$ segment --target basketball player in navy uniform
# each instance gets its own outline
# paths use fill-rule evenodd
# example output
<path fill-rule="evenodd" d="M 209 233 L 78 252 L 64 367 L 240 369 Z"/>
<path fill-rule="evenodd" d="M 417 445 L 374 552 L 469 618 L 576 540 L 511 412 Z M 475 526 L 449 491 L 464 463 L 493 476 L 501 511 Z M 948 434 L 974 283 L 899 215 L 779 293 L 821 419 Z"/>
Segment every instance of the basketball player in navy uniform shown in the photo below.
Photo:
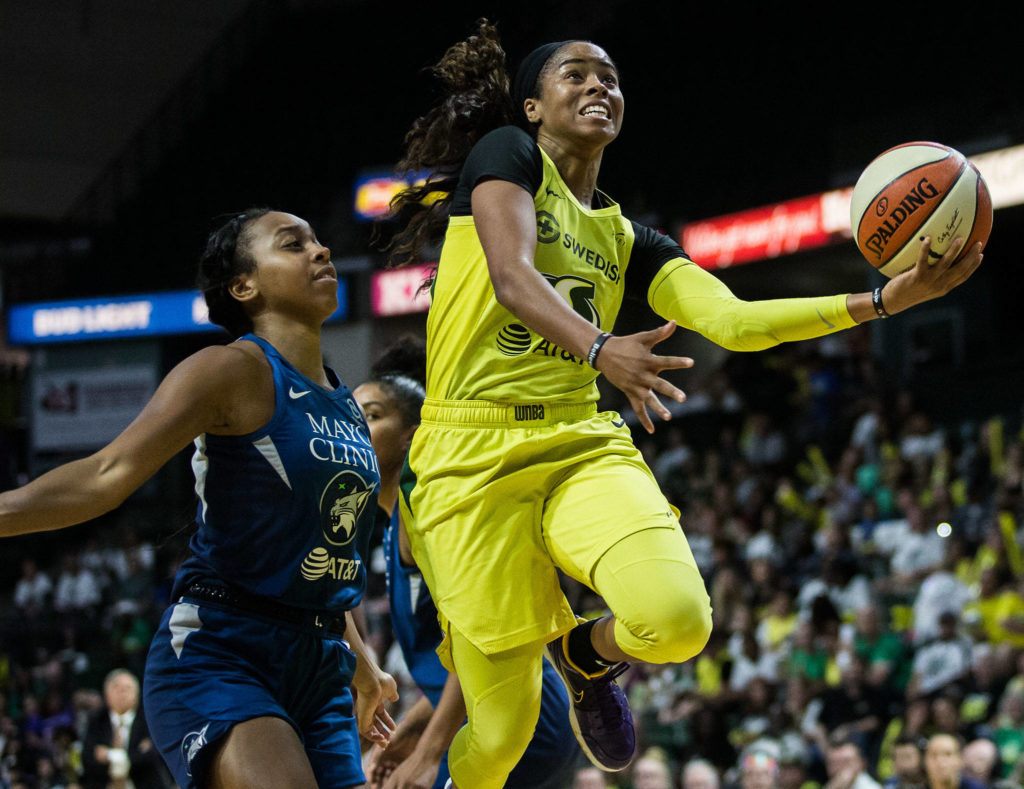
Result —
<path fill-rule="evenodd" d="M 375 365 L 370 380 L 355 389 L 354 394 L 366 417 L 381 470 L 380 506 L 393 514 L 383 538 L 391 625 L 412 679 L 423 694 L 399 722 L 387 750 L 375 749 L 367 770 L 371 786 L 386 789 L 414 789 L 420 787 L 443 788 L 448 780 L 447 749 L 465 719 L 466 710 L 457 676 L 446 671 L 436 651 L 442 639 L 435 603 L 411 556 L 398 505 L 400 481 L 405 456 L 418 423 L 424 396 L 425 347 L 415 340 L 405 339 L 392 345 Z M 528 748 L 504 785 L 509 789 L 559 789 L 571 783 L 573 771 L 582 757 L 569 721 L 567 692 L 555 669 L 545 660 L 540 715 Z"/>
<path fill-rule="evenodd" d="M 337 309 L 337 278 L 328 252 L 305 221 L 287 213 L 262 209 L 235 215 L 211 235 L 198 274 L 212 320 L 239 338 L 230 344 L 206 348 L 185 359 L 169 373 L 138 417 L 113 441 L 95 454 L 54 469 L 19 489 L 0 494 L 0 535 L 11 535 L 55 529 L 87 521 L 113 509 L 177 453 L 194 441 L 198 528 L 175 582 L 174 596 L 151 646 L 143 684 L 144 706 L 153 739 L 181 787 L 363 787 L 359 735 L 385 744 L 394 725 L 382 703 L 397 696 L 394 682 L 368 656 L 348 613 L 360 600 L 365 584 L 365 552 L 378 510 L 379 470 L 365 421 L 349 390 L 321 360 L 321 324 Z"/>

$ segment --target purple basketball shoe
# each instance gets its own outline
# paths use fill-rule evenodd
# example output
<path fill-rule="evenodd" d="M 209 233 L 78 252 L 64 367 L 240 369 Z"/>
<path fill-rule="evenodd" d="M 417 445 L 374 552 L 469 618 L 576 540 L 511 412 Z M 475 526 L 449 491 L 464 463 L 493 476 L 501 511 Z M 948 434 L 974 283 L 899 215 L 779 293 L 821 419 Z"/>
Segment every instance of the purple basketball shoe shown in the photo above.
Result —
<path fill-rule="evenodd" d="M 621 662 L 610 667 L 602 673 L 588 675 L 577 668 L 567 657 L 567 634 L 546 646 L 547 656 L 566 686 L 571 703 L 569 711 L 571 724 L 580 746 L 591 762 L 602 770 L 612 772 L 624 770 L 633 760 L 636 747 L 635 729 L 626 696 L 613 680 L 629 668 L 629 663 Z"/>

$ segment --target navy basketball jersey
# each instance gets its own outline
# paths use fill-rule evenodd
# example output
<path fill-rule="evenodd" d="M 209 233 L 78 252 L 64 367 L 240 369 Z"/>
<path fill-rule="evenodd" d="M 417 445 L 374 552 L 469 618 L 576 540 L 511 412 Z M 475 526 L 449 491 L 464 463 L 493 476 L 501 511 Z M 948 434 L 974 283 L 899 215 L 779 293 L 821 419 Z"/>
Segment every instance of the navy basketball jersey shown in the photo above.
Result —
<path fill-rule="evenodd" d="M 448 675 L 435 652 L 443 637 L 437 618 L 437 611 L 427 586 L 417 568 L 403 565 L 399 551 L 399 509 L 397 505 L 384 535 L 384 551 L 386 558 L 387 588 L 392 628 L 413 680 L 436 709 Z"/>
<path fill-rule="evenodd" d="M 190 541 L 191 556 L 183 563 L 176 582 L 176 595 L 194 581 L 227 582 L 253 594 L 271 597 L 293 606 L 312 610 L 343 611 L 357 605 L 365 588 L 366 572 L 363 564 L 378 510 L 379 469 L 363 415 L 351 394 L 332 370 L 326 370 L 335 390 L 323 389 L 300 373 L 266 341 L 251 334 L 240 338 L 260 345 L 273 371 L 276 410 L 264 428 L 246 436 L 199 435 L 192 462 L 198 498 L 198 531 Z"/>

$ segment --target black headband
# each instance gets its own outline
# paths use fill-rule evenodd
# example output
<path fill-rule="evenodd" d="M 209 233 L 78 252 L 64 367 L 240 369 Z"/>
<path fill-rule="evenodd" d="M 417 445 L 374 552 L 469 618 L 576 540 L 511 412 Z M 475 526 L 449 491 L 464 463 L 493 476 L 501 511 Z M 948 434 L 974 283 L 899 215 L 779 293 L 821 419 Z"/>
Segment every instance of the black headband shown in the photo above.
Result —
<path fill-rule="evenodd" d="M 514 77 L 512 94 L 517 114 L 521 120 L 526 120 L 523 105 L 526 99 L 533 97 L 537 81 L 544 66 L 557 50 L 563 46 L 572 42 L 572 40 L 548 43 L 538 47 L 528 54 L 521 62 Z"/>

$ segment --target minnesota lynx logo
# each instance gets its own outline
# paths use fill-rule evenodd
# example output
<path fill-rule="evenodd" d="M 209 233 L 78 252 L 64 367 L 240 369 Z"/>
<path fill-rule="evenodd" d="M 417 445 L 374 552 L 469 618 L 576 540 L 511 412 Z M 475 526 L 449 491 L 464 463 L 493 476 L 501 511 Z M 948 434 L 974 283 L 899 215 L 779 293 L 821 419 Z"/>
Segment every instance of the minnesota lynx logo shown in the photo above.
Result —
<path fill-rule="evenodd" d="M 355 537 L 358 520 L 376 491 L 361 476 L 352 471 L 343 471 L 333 478 L 324 490 L 320 501 L 321 521 L 325 537 L 333 545 L 346 545 Z"/>
<path fill-rule="evenodd" d="M 207 743 L 207 732 L 210 725 L 208 722 L 201 730 L 188 733 L 183 739 L 180 748 L 182 757 L 186 763 L 186 775 L 191 776 L 191 766 L 193 761 L 200 751 Z"/>

